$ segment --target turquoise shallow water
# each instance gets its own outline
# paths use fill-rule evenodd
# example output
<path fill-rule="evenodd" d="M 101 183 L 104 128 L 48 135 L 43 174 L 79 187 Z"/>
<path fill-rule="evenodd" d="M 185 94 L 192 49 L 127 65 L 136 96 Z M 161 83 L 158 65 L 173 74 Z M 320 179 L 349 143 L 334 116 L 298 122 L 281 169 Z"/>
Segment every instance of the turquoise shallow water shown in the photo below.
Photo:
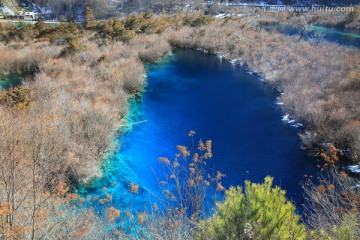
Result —
<path fill-rule="evenodd" d="M 315 32 L 319 32 L 324 33 L 323 40 L 336 43 L 342 45 L 355 47 L 360 48 L 360 30 L 352 30 L 348 29 L 344 30 L 340 29 L 330 28 L 319 26 L 312 26 L 309 32 L 306 33 L 303 37 L 304 39 L 308 39 L 313 37 Z M 298 35 L 301 33 L 301 29 L 294 25 L 272 25 L 270 26 L 264 26 L 265 30 L 272 31 L 277 31 L 283 34 L 292 35 Z"/>
<path fill-rule="evenodd" d="M 13 77 L 8 77 L 4 79 L 0 79 L 0 89 L 5 89 L 18 86 L 19 85 L 20 85 L 23 79 L 22 77 L 12 76 Z"/>
<path fill-rule="evenodd" d="M 123 136 L 119 138 L 120 149 L 104 166 L 104 177 L 95 181 L 91 188 L 83 189 L 83 194 L 104 197 L 105 192 L 112 195 L 111 204 L 122 211 L 129 210 L 139 212 L 150 207 L 151 203 L 162 203 L 156 196 L 160 196 L 158 182 L 162 180 L 163 170 L 156 158 L 164 156 L 173 158 L 178 144 L 190 146 L 191 142 L 187 135 L 190 130 L 197 131 L 196 138 L 213 140 L 213 158 L 207 166 L 209 171 L 218 170 L 226 174 L 222 184 L 226 187 L 233 185 L 242 185 L 245 179 L 260 183 L 266 175 L 274 176 L 274 183 L 287 191 L 287 196 L 299 205 L 302 203 L 302 190 L 300 186 L 304 174 L 316 174 L 315 160 L 301 150 L 298 135 L 298 130 L 281 121 L 284 113 L 275 102 L 278 94 L 255 76 L 248 73 L 246 69 L 221 61 L 216 57 L 192 50 L 177 50 L 174 55 L 162 64 L 147 66 L 148 84 L 141 99 L 132 99 L 131 104 L 132 110 L 128 118 L 132 128 Z M 135 195 L 128 192 L 131 182 L 140 185 L 139 192 Z M 95 202 L 95 206 L 101 210 L 103 206 Z"/>

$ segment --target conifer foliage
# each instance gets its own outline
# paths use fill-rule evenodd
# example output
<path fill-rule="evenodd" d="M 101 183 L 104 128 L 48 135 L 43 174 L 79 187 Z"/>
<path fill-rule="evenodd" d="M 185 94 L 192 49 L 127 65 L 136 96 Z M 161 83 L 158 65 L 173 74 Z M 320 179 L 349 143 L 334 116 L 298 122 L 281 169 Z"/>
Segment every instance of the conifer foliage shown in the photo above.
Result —
<path fill-rule="evenodd" d="M 217 203 L 217 213 L 209 220 L 202 223 L 203 228 L 198 239 L 305 239 L 305 227 L 299 223 L 299 216 L 295 214 L 295 208 L 293 204 L 285 199 L 285 191 L 278 187 L 272 188 L 273 178 L 267 176 L 263 184 L 258 184 L 245 181 L 245 191 L 240 187 L 232 187 L 226 191 L 226 199 L 222 202 Z"/>

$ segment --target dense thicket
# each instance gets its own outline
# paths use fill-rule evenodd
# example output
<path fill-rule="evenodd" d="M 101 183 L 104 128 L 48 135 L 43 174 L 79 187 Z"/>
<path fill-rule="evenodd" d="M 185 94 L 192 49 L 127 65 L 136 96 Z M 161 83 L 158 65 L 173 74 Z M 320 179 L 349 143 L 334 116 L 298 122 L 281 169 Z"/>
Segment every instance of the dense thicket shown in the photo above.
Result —
<path fill-rule="evenodd" d="M 0 91 L 1 162 L 0 185 L 0 236 L 12 239 L 26 238 L 37 239 L 43 237 L 72 239 L 96 231 L 95 235 L 101 236 L 103 229 L 91 226 L 99 220 L 88 210 L 79 213 L 66 204 L 74 201 L 80 203 L 85 201 L 78 196 L 71 194 L 67 185 L 76 182 L 86 182 L 93 177 L 100 176 L 100 162 L 111 149 L 111 143 L 127 111 L 127 100 L 132 94 L 140 91 L 145 81 L 145 71 L 139 55 L 146 56 L 147 52 L 152 52 L 156 57 L 150 57 L 154 61 L 168 52 L 171 47 L 158 35 L 134 36 L 125 44 L 112 38 L 99 41 L 99 36 L 93 33 L 81 34 L 82 30 L 73 24 L 63 24 L 55 28 L 49 28 L 38 22 L 38 25 L 14 29 L 9 24 L 0 31 L 6 45 L 0 45 L 0 52 L 5 57 L 1 59 L 1 76 L 16 74 L 28 77 L 21 87 Z M 53 208 L 54 205 L 65 204 L 61 209 Z M 114 36 L 122 36 L 123 33 L 115 30 Z M 159 53 L 152 48 L 162 46 Z M 22 33 L 33 37 L 21 38 Z M 67 224 L 59 224 L 65 220 Z"/>

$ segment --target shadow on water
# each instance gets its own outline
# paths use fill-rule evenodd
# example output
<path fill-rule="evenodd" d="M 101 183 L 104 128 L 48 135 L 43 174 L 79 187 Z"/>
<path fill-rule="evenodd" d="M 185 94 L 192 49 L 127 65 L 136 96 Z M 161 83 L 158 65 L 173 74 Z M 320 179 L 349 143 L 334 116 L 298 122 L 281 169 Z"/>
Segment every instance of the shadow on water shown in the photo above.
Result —
<path fill-rule="evenodd" d="M 226 174 L 222 184 L 226 187 L 233 185 L 242 185 L 244 181 L 262 182 L 266 175 L 274 176 L 274 183 L 287 191 L 287 196 L 299 206 L 303 202 L 301 184 L 304 174 L 316 175 L 316 161 L 301 150 L 298 134 L 299 129 L 295 129 L 281 121 L 284 112 L 274 103 L 278 94 L 255 76 L 248 73 L 246 69 L 221 61 L 213 56 L 190 50 L 177 50 L 173 56 L 165 63 L 147 66 L 148 84 L 142 98 L 131 100 L 131 111 L 127 118 L 132 128 L 119 138 L 120 150 L 104 164 L 104 177 L 93 182 L 92 187 L 82 189 L 82 193 L 92 197 L 96 196 L 105 197 L 105 192 L 112 195 L 112 203 L 120 210 L 131 210 L 139 212 L 145 208 L 149 208 L 151 203 L 162 203 L 156 196 L 160 196 L 158 182 L 163 180 L 163 169 L 156 159 L 163 156 L 173 159 L 178 144 L 190 146 L 191 142 L 187 134 L 191 130 L 197 131 L 195 137 L 213 141 L 213 157 L 207 166 L 209 171 L 218 170 Z M 140 185 L 138 194 L 129 194 L 131 182 Z M 95 203 L 95 207 L 101 209 L 101 205 Z"/>

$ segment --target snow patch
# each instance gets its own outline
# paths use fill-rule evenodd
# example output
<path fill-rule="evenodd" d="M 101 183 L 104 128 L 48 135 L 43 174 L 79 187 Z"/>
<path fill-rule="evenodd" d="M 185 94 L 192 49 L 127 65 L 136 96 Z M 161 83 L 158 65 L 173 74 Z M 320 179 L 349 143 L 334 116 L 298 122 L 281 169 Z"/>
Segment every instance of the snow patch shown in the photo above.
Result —
<path fill-rule="evenodd" d="M 3 7 L 1 7 L 0 10 L 6 15 L 15 15 L 15 14 L 12 10 L 5 6 Z"/>
<path fill-rule="evenodd" d="M 282 121 L 287 121 L 285 122 L 289 121 L 290 115 L 289 114 L 285 114 L 282 119 Z"/>
<path fill-rule="evenodd" d="M 353 166 L 348 166 L 348 170 L 353 173 L 357 173 L 360 174 L 360 165 L 351 165 Z"/>
<path fill-rule="evenodd" d="M 351 187 L 351 189 L 355 189 L 360 188 L 360 181 L 358 181 L 355 185 Z"/>
<path fill-rule="evenodd" d="M 199 48 L 195 49 L 198 51 L 200 51 L 206 53 L 210 52 L 209 51 L 205 49 Z"/>
<path fill-rule="evenodd" d="M 213 16 L 216 18 L 222 19 L 227 17 L 227 14 L 226 14 L 222 13 L 224 14 L 220 14 Z"/>
<path fill-rule="evenodd" d="M 304 125 L 298 122 L 295 121 L 297 120 L 290 118 L 292 117 L 288 114 L 285 114 L 282 118 L 281 120 L 286 123 L 289 124 L 290 124 L 291 127 L 298 128 L 302 128 L 303 126 Z"/>

